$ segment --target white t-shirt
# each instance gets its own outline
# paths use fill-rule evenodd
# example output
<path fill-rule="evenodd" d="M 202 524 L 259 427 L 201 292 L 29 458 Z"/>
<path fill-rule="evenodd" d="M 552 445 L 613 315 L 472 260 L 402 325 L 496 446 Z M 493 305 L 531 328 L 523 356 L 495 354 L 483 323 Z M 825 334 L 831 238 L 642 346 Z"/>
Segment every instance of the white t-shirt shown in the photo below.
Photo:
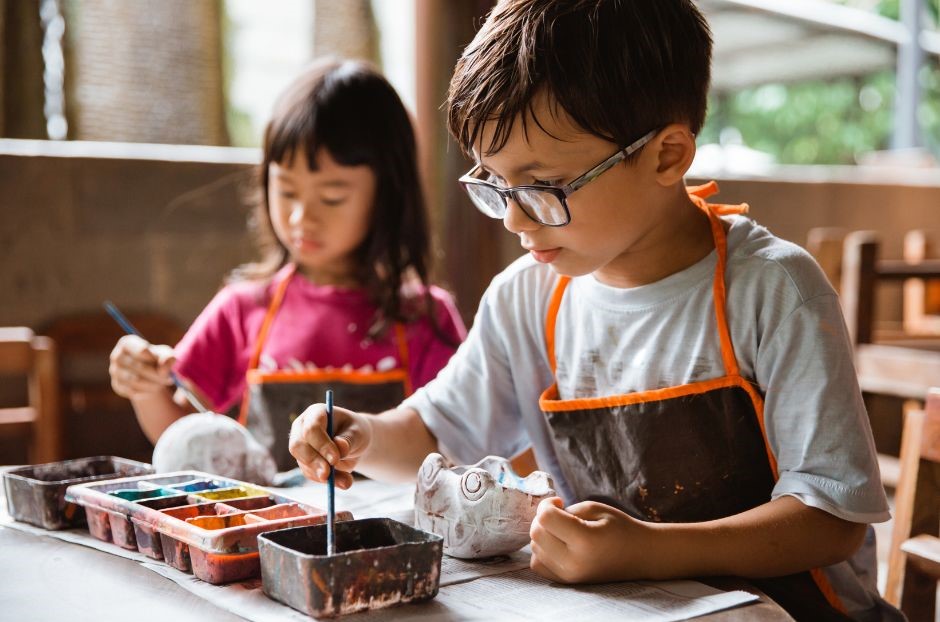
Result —
<path fill-rule="evenodd" d="M 772 498 L 787 495 L 849 521 L 864 523 L 881 522 L 889 518 L 867 415 L 863 404 L 838 297 L 813 259 L 800 247 L 778 239 L 746 217 L 730 215 L 726 277 L 728 322 L 741 375 L 757 383 L 765 398 L 765 429 L 779 468 Z M 495 277 L 482 300 L 469 336 L 437 378 L 405 401 L 405 406 L 415 409 L 438 440 L 442 452 L 457 464 L 472 464 L 488 454 L 512 456 L 532 445 L 540 468 L 551 473 L 559 493 L 567 503 L 577 502 L 558 465 L 545 418 L 538 405 L 539 395 L 554 382 L 546 354 L 545 322 L 550 297 L 558 278 L 551 268 L 524 256 Z M 555 340 L 560 399 L 596 397 L 674 386 L 724 375 L 711 288 L 717 257 L 714 251 L 691 267 L 649 285 L 626 289 L 605 286 L 589 275 L 572 279 L 558 312 Z M 849 611 L 875 614 L 877 620 L 892 612 L 878 609 L 872 536 L 851 561 L 826 569 Z"/>

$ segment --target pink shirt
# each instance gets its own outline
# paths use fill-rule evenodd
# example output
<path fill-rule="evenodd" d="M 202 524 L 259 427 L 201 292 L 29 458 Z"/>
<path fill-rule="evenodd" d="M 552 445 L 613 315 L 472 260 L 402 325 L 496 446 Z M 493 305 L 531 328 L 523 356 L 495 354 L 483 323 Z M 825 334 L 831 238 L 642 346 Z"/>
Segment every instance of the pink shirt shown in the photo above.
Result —
<path fill-rule="evenodd" d="M 366 336 L 376 311 L 363 290 L 316 285 L 297 273 L 289 284 L 262 351 L 261 369 L 291 369 L 310 366 L 359 369 L 365 366 L 400 368 L 402 364 L 395 330 L 389 330 L 378 340 L 371 340 Z M 269 284 L 241 282 L 225 286 L 200 314 L 176 347 L 176 372 L 194 383 L 208 398 L 217 412 L 226 412 L 242 398 L 246 384 L 246 374 L 256 341 L 275 288 L 287 271 L 285 266 Z M 456 349 L 436 336 L 427 317 L 406 326 L 409 374 L 415 390 L 429 382 L 447 362 Z M 457 345 L 465 338 L 466 330 L 450 295 L 440 288 L 430 287 L 436 306 L 438 327 Z"/>

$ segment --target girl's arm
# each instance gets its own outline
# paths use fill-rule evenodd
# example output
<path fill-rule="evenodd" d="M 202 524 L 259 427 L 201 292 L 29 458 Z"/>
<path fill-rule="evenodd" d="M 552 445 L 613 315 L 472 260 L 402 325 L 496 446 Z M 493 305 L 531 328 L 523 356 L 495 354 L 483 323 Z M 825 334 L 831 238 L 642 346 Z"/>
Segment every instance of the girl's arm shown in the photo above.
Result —
<path fill-rule="evenodd" d="M 130 400 L 141 428 L 152 443 L 157 441 L 167 427 L 182 416 L 192 413 L 195 409 L 179 390 L 174 397 L 170 372 L 176 359 L 173 349 L 166 345 L 152 345 L 141 338 L 133 335 L 128 335 L 121 338 L 111 353 L 109 371 L 112 387 L 117 394 Z M 189 387 L 203 404 L 212 403 L 198 388 L 189 383 Z"/>
<path fill-rule="evenodd" d="M 150 442 L 155 444 L 167 427 L 183 416 L 196 412 L 195 408 L 188 400 L 183 392 L 177 389 L 175 393 L 170 390 L 130 398 L 139 424 Z M 188 387 L 204 405 L 210 403 L 204 394 L 196 387 L 188 382 Z"/>
<path fill-rule="evenodd" d="M 583 502 L 562 510 L 558 497 L 543 501 L 531 529 L 533 555 L 531 565 L 535 571 L 552 580 L 573 583 L 642 579 L 658 580 L 705 576 L 730 575 L 754 578 L 779 576 L 837 563 L 850 557 L 863 542 L 866 524 L 850 522 L 804 504 L 794 497 L 784 496 L 745 512 L 721 519 L 699 523 L 650 523 L 637 520 L 614 508 L 595 502 Z"/>

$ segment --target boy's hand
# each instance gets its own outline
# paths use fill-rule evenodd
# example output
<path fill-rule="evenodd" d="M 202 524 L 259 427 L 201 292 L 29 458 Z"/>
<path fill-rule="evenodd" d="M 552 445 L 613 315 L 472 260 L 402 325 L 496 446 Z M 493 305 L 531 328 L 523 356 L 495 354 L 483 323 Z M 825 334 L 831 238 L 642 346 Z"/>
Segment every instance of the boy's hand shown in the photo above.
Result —
<path fill-rule="evenodd" d="M 532 554 L 530 565 L 535 572 L 548 579 L 560 583 L 583 583 L 655 578 L 656 573 L 654 567 L 657 561 L 650 545 L 657 532 L 649 526 L 610 506 L 595 502 L 582 502 L 565 509 L 559 496 L 541 501 L 530 530 Z"/>
<path fill-rule="evenodd" d="M 164 391 L 173 384 L 170 372 L 175 361 L 174 349 L 166 345 L 152 345 L 140 337 L 133 335 L 126 335 L 120 339 L 110 354 L 109 372 L 113 389 L 118 395 L 130 399 L 149 397 Z"/>
<path fill-rule="evenodd" d="M 333 407 L 334 439 L 330 441 L 326 429 L 327 417 L 325 404 L 316 404 L 307 408 L 302 415 L 293 422 L 290 435 L 289 449 L 304 475 L 313 481 L 324 482 L 328 479 L 330 464 L 336 468 L 335 483 L 339 488 L 348 489 L 353 483 L 352 472 L 371 441 L 372 429 L 368 418 L 360 414 L 338 407 Z"/>

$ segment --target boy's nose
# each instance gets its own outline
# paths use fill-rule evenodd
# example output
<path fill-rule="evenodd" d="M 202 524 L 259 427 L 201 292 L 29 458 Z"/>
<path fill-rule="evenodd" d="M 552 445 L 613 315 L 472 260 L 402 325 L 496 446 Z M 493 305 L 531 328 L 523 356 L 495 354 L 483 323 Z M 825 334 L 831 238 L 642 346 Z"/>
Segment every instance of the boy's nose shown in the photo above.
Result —
<path fill-rule="evenodd" d="M 539 228 L 540 224 L 530 218 L 522 209 L 514 199 L 509 198 L 507 201 L 507 206 L 503 221 L 504 227 L 509 231 L 516 234 L 526 231 L 533 231 Z"/>

